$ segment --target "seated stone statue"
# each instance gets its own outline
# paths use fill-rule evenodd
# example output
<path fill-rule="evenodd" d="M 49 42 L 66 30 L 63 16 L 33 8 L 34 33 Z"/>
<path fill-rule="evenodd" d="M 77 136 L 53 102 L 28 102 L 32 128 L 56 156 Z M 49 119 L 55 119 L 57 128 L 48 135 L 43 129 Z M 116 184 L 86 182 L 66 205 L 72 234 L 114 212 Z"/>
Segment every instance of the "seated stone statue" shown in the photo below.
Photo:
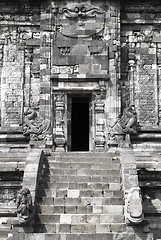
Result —
<path fill-rule="evenodd" d="M 131 187 L 127 197 L 126 204 L 126 208 L 127 219 L 132 223 L 138 223 L 142 222 L 144 217 L 143 213 L 142 202 L 142 198 L 141 194 L 140 189 L 139 187 Z"/>
<path fill-rule="evenodd" d="M 25 188 L 21 190 L 20 190 L 17 197 L 17 216 L 19 220 L 20 223 L 24 224 L 30 221 L 33 217 L 33 212 L 32 199 L 31 194 L 29 189 Z"/>
<path fill-rule="evenodd" d="M 110 134 L 110 138 L 114 140 L 124 140 L 126 134 L 136 134 L 137 132 L 137 116 L 135 108 L 133 105 L 130 105 L 123 110 L 123 114 L 122 115 L 111 128 Z"/>

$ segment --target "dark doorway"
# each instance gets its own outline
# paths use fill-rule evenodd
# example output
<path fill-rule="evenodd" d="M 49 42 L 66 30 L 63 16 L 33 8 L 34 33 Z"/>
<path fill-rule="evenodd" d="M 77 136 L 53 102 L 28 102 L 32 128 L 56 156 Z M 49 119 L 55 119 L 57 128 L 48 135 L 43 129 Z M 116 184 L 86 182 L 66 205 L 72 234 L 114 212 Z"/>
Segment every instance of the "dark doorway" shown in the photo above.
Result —
<path fill-rule="evenodd" d="M 71 120 L 71 150 L 74 151 L 89 151 L 89 97 L 72 97 Z"/>

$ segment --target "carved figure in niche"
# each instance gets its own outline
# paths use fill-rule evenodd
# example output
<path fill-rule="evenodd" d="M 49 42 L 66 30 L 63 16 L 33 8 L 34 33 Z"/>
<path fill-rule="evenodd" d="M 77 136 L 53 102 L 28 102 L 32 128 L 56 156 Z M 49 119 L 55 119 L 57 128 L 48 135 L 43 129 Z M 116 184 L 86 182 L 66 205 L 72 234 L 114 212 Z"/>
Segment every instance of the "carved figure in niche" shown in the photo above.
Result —
<path fill-rule="evenodd" d="M 122 115 L 111 128 L 110 135 L 111 139 L 116 140 L 124 140 L 126 134 L 136 134 L 137 132 L 137 125 L 138 127 L 137 120 L 137 114 L 134 106 L 132 105 L 130 105 L 123 110 L 123 114 Z"/>
<path fill-rule="evenodd" d="M 30 140 L 34 140 L 32 141 L 39 140 L 46 140 L 47 137 L 45 133 L 49 129 L 50 125 L 50 121 L 48 119 L 44 120 L 38 117 L 37 111 L 35 110 L 38 110 L 38 106 L 34 106 L 31 108 L 27 108 L 25 112 L 24 111 L 25 119 L 23 127 L 23 133 L 25 136 L 30 135 Z"/>
<path fill-rule="evenodd" d="M 127 197 L 126 208 L 127 208 L 126 211 L 128 220 L 133 223 L 139 223 L 143 221 L 144 217 L 143 213 L 142 200 L 141 192 L 139 187 L 131 187 Z"/>
<path fill-rule="evenodd" d="M 17 215 L 20 223 L 24 224 L 30 221 L 33 217 L 33 212 L 32 199 L 30 191 L 28 188 L 23 188 L 25 189 L 20 190 L 17 197 Z"/>

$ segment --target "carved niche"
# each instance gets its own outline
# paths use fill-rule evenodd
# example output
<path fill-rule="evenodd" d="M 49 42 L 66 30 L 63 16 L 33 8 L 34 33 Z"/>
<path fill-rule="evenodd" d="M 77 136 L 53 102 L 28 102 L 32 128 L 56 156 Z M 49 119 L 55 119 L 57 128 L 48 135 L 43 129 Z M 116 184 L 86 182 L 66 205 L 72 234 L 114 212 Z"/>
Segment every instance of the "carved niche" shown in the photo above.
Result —
<path fill-rule="evenodd" d="M 126 134 L 137 134 L 137 126 L 138 128 L 137 119 L 137 114 L 134 106 L 132 105 L 130 105 L 123 110 L 123 114 L 122 115 L 111 128 L 110 134 L 110 138 L 114 140 L 124 140 Z"/>
<path fill-rule="evenodd" d="M 99 7 L 88 3 L 71 3 L 64 7 L 60 7 L 56 13 L 54 11 L 55 21 L 55 28 L 53 50 L 53 65 L 58 66 L 70 66 L 79 65 L 79 73 L 90 74 L 94 72 L 92 65 L 97 69 L 97 74 L 106 74 L 108 67 L 108 57 L 107 59 L 108 51 L 108 47 L 105 40 L 104 41 L 103 36 L 105 25 L 105 11 Z"/>
<path fill-rule="evenodd" d="M 23 188 L 25 189 L 20 190 L 17 197 L 17 215 L 18 219 L 21 224 L 25 224 L 32 220 L 33 218 L 33 212 L 34 212 L 33 210 L 32 199 L 30 191 L 28 188 Z"/>
<path fill-rule="evenodd" d="M 50 120 L 48 119 L 44 119 L 46 120 L 41 119 L 38 115 L 38 111 L 39 107 L 38 104 L 33 104 L 32 107 L 26 109 L 24 113 L 25 118 L 24 119 L 23 130 L 23 134 L 26 136 L 30 136 L 30 140 L 34 141 L 43 140 L 47 140 L 48 137 L 46 133 L 49 130 L 50 126 Z"/>

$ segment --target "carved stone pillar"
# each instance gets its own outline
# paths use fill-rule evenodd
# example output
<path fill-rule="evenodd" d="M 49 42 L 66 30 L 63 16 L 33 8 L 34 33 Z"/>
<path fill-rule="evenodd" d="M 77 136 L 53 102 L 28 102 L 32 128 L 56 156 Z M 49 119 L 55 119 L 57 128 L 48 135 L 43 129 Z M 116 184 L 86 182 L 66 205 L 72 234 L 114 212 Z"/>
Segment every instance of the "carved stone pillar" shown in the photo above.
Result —
<path fill-rule="evenodd" d="M 134 73 L 135 61 L 133 60 L 129 60 L 129 76 L 130 90 L 130 104 L 133 105 L 135 104 L 134 100 L 135 90 L 135 86 L 134 81 L 135 81 L 134 77 Z"/>
<path fill-rule="evenodd" d="M 103 100 L 102 101 L 99 95 L 99 98 L 97 94 L 97 98 L 98 98 L 95 103 L 95 125 L 96 123 L 95 128 L 95 147 L 96 151 L 104 151 L 105 145 L 105 131 L 104 133 L 105 127 L 105 122 L 104 118 L 105 108 L 105 104 Z"/>
<path fill-rule="evenodd" d="M 64 114 L 65 110 L 64 99 L 64 95 L 59 94 L 59 95 L 56 96 L 55 103 L 55 140 L 54 138 L 55 146 L 55 151 L 56 151 L 60 152 L 65 151 L 65 143 L 66 143 L 64 131 Z"/>
<path fill-rule="evenodd" d="M 24 89 L 25 89 L 24 94 L 24 107 L 28 107 L 30 106 L 31 98 L 31 76 L 32 60 L 32 50 L 33 52 L 32 48 L 26 48 L 25 51 L 25 74 Z"/>

